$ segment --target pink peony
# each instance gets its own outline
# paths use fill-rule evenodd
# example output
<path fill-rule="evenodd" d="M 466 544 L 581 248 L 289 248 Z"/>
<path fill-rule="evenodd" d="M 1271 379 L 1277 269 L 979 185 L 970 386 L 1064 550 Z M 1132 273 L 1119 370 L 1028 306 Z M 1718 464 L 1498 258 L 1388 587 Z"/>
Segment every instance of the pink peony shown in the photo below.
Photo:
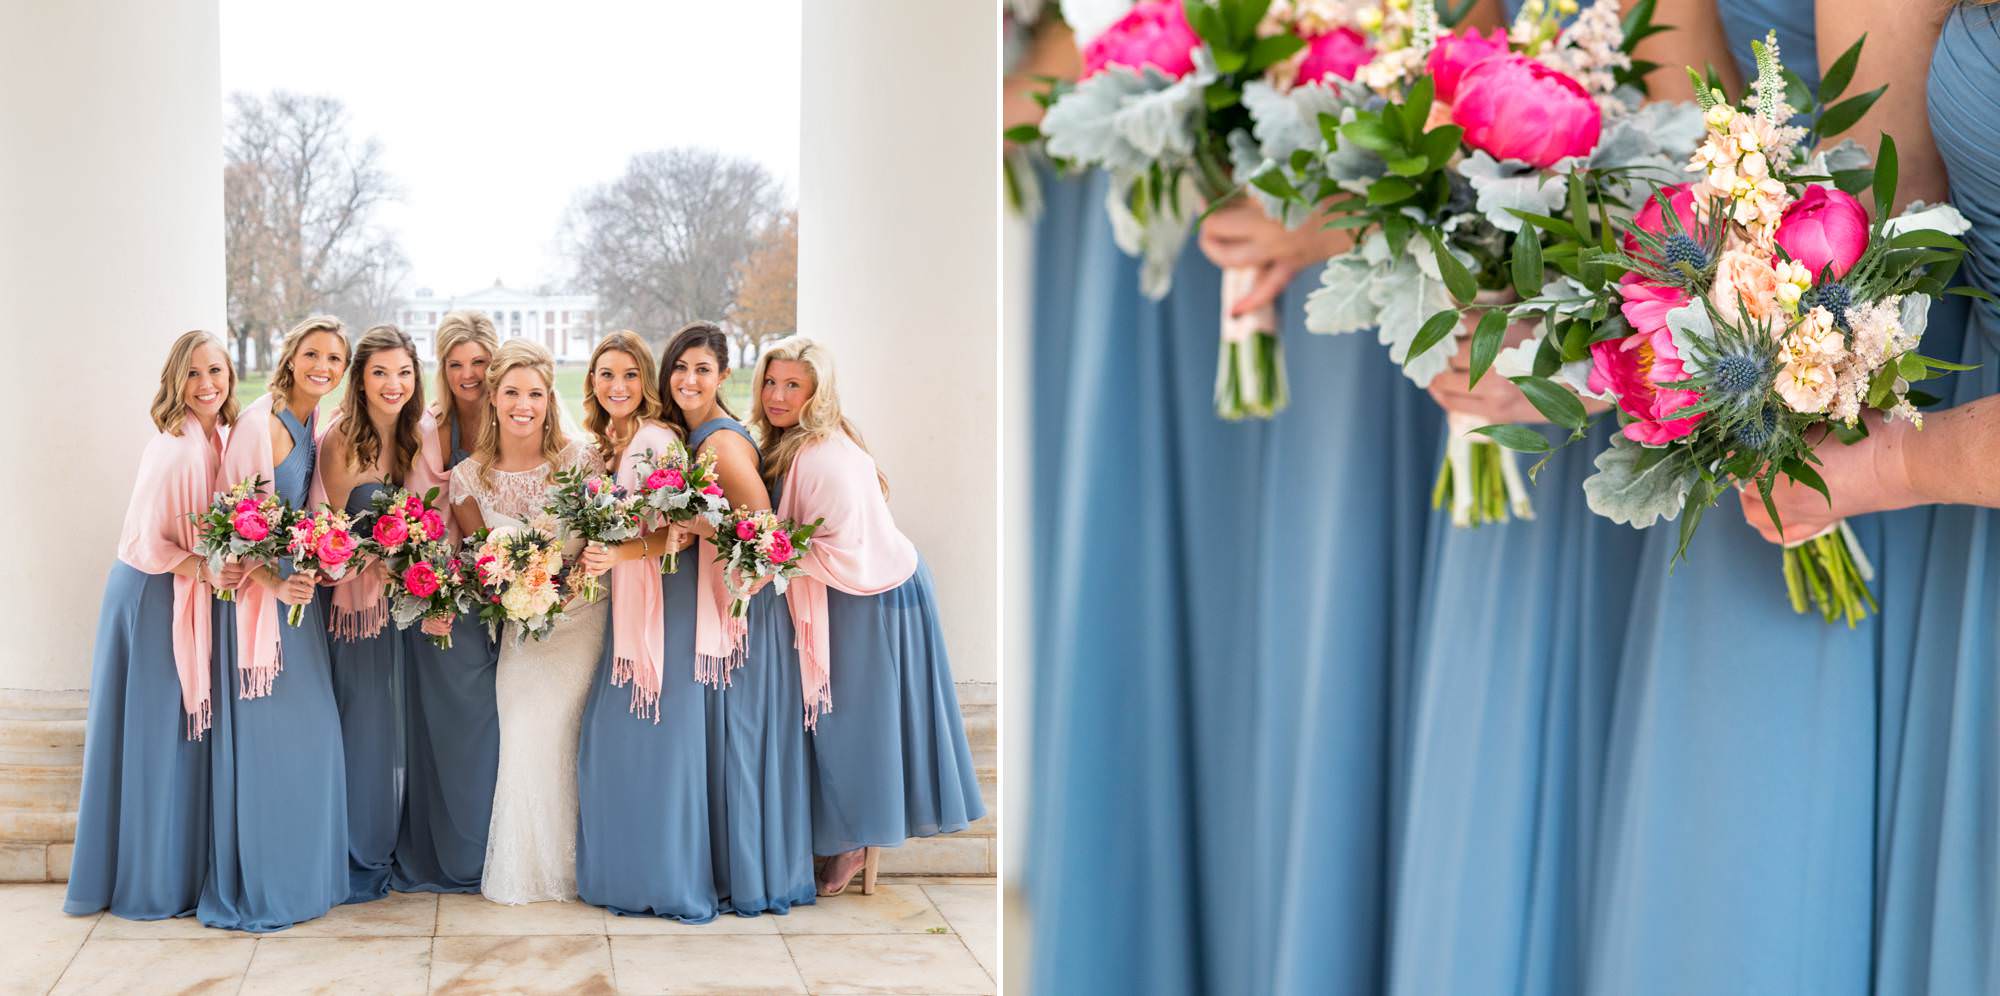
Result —
<path fill-rule="evenodd" d="M 427 540 L 437 540 L 444 536 L 446 529 L 441 513 L 432 509 L 424 509 L 418 520 Z"/>
<path fill-rule="evenodd" d="M 497 561 L 493 555 L 480 555 L 475 562 L 475 572 L 482 583 L 490 580 L 495 570 L 492 565 Z"/>
<path fill-rule="evenodd" d="M 1490 31 L 1490 37 L 1481 37 L 1475 28 L 1462 36 L 1452 31 L 1438 36 L 1429 57 L 1426 68 L 1435 80 L 1435 95 L 1437 100 L 1447 102 L 1455 100 L 1460 80 L 1467 70 L 1490 56 L 1508 54 L 1510 50 L 1505 32 L 1497 27 Z"/>
<path fill-rule="evenodd" d="M 786 564 L 792 560 L 796 552 L 790 540 L 789 535 L 782 531 L 774 532 L 770 548 L 769 557 L 772 562 L 778 564 Z"/>
<path fill-rule="evenodd" d="M 1645 281 L 1636 273 L 1629 272 L 1620 279 L 1619 292 L 1623 300 L 1620 311 L 1637 332 L 1649 334 L 1665 329 L 1667 312 L 1686 305 L 1690 299 L 1684 289 Z"/>
<path fill-rule="evenodd" d="M 1294 81 L 1295 86 L 1321 81 L 1329 76 L 1352 80 L 1360 67 L 1370 61 L 1375 54 L 1361 34 L 1349 28 L 1341 27 L 1308 39 L 1305 55 Z"/>
<path fill-rule="evenodd" d="M 1181 0 L 1153 0 L 1137 4 L 1125 15 L 1084 47 L 1082 79 L 1115 65 L 1136 70 L 1149 64 L 1171 78 L 1178 79 L 1193 71 L 1192 51 L 1201 45 L 1201 40 L 1188 23 Z"/>
<path fill-rule="evenodd" d="M 737 523 L 735 532 L 738 539 L 746 541 L 754 540 L 757 536 L 756 526 L 751 522 L 746 520 Z"/>
<path fill-rule="evenodd" d="M 595 478 L 590 478 L 586 483 L 586 490 L 589 495 L 596 495 L 602 490 L 602 483 L 601 479 Z"/>
<path fill-rule="evenodd" d="M 431 564 L 426 561 L 418 561 L 406 570 L 403 580 L 405 588 L 412 594 L 420 598 L 427 598 L 439 590 L 440 582 Z"/>
<path fill-rule="evenodd" d="M 1600 139 L 1601 113 L 1596 103 L 1575 80 L 1536 61 L 1512 54 L 1486 58 L 1466 69 L 1457 86 L 1452 107 L 1452 120 L 1465 128 L 1464 142 L 1499 159 L 1523 162 L 1543 169 L 1564 158 L 1589 155 Z"/>
<path fill-rule="evenodd" d="M 684 488 L 686 483 L 683 475 L 679 468 L 666 468 L 666 479 L 668 486 L 677 489 Z"/>
<path fill-rule="evenodd" d="M 328 567 L 335 567 L 348 561 L 356 551 L 355 541 L 345 530 L 329 530 L 320 536 L 315 552 L 320 563 Z"/>
<path fill-rule="evenodd" d="M 1869 235 L 1869 221 L 1865 210 L 1855 198 L 1837 189 L 1811 185 L 1784 213 L 1775 233 L 1775 240 L 1793 259 L 1805 265 L 1817 281 L 1824 270 L 1830 267 L 1834 278 L 1843 277 L 1867 249 Z"/>
<path fill-rule="evenodd" d="M 255 511 L 258 505 L 258 501 L 255 496 L 251 496 L 240 499 L 236 505 L 234 511 L 238 514 Z"/>
<path fill-rule="evenodd" d="M 713 495 L 720 495 L 724 493 L 718 484 L 711 483 L 702 489 L 702 494 Z"/>
<path fill-rule="evenodd" d="M 1671 231 L 1666 223 L 1658 198 L 1649 197 L 1633 219 L 1635 227 L 1663 240 L 1673 231 L 1687 234 L 1698 241 L 1705 240 L 1705 233 L 1696 214 L 1692 183 L 1681 183 L 1660 188 L 1658 193 L 1665 196 L 1679 226 Z M 1626 234 L 1623 238 L 1624 250 L 1632 255 L 1649 258 L 1634 235 Z"/>
<path fill-rule="evenodd" d="M 650 491 L 658 491 L 667 485 L 667 471 L 663 469 L 655 469 L 648 476 L 643 484 L 644 489 Z"/>
<path fill-rule="evenodd" d="M 425 510 L 423 500 L 415 495 L 410 495 L 403 502 L 402 515 L 406 518 L 414 519 L 420 517 Z"/>
<path fill-rule="evenodd" d="M 1668 331 L 1663 327 L 1651 332 L 1641 332 L 1619 339 L 1592 344 L 1593 365 L 1587 384 L 1592 391 L 1612 393 L 1620 409 L 1633 418 L 1622 430 L 1628 438 L 1645 445 L 1660 445 L 1690 434 L 1702 415 L 1676 419 L 1669 417 L 1675 412 L 1700 400 L 1696 392 L 1664 388 L 1658 385 L 1683 380 L 1685 373 Z"/>
<path fill-rule="evenodd" d="M 400 515 L 384 515 L 377 519 L 372 528 L 372 536 L 375 541 L 387 547 L 394 547 L 404 542 L 408 537 L 408 522 Z"/>
<path fill-rule="evenodd" d="M 232 519 L 232 527 L 239 536 L 254 542 L 264 540 L 270 533 L 270 524 L 260 512 L 253 510 L 239 510 Z"/>

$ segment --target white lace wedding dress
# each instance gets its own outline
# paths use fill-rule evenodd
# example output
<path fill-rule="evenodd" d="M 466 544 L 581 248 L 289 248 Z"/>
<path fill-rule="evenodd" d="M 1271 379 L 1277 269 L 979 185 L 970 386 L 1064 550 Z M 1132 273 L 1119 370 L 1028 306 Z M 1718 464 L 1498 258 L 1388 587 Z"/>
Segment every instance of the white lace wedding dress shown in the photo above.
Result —
<path fill-rule="evenodd" d="M 574 602 L 546 640 L 516 644 L 512 623 L 502 632 L 496 677 L 496 695 L 500 732 L 500 753 L 482 882 L 483 896 L 497 903 L 516 904 L 576 898 L 577 758 L 582 711 L 602 653 L 608 601 Z M 523 524 L 539 512 L 551 487 L 547 465 L 523 472 L 495 472 L 483 483 L 475 461 L 467 459 L 452 469 L 452 502 L 473 498 L 488 528 Z M 594 451 L 574 440 L 562 456 L 565 467 L 595 467 Z"/>

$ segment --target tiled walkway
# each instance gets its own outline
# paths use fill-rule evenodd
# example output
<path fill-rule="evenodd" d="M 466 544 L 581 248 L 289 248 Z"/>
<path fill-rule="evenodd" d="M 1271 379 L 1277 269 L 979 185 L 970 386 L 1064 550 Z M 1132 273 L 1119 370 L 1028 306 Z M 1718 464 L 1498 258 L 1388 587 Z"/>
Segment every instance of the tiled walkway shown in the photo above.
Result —
<path fill-rule="evenodd" d="M 341 907 L 325 917 L 276 934 L 257 936 L 205 929 L 194 921 L 132 922 L 109 916 L 70 917 L 60 913 L 63 885 L 0 885 L 0 992 L 55 993 L 582 993 L 994 993 L 997 958 L 996 886 L 993 879 L 901 879 L 886 881 L 872 898 L 852 891 L 780 917 L 724 918 L 694 927 L 656 919 L 619 917 L 579 903 L 501 907 L 473 895 L 396 894 L 375 903 Z"/>

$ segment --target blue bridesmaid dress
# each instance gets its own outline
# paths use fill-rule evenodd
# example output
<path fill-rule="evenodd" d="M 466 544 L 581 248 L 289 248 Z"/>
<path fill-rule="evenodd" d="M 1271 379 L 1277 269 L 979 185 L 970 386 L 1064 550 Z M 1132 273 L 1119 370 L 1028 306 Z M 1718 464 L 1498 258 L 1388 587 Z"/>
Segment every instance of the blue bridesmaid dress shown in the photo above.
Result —
<path fill-rule="evenodd" d="M 328 651 L 345 752 L 350 886 L 347 902 L 364 902 L 385 897 L 390 887 L 391 863 L 399 832 L 403 761 L 401 684 L 406 640 L 393 623 L 386 623 L 378 634 L 347 642 L 329 634 Z M 368 511 L 373 496 L 386 488 L 381 482 L 356 484 L 344 508 L 351 520 Z M 325 589 L 318 601 L 323 612 L 331 611 L 330 589 Z"/>
<path fill-rule="evenodd" d="M 767 588 L 752 599 L 746 617 L 748 629 L 746 663 L 728 674 L 725 686 L 707 692 L 709 795 L 716 883 L 725 909 L 740 915 L 787 912 L 792 905 L 814 903 L 817 889 L 813 868 L 810 736 L 803 723 L 803 698 L 793 625 L 784 596 Z M 687 443 L 694 452 L 716 431 L 732 431 L 751 441 L 750 433 L 734 418 L 719 417 L 693 429 Z M 693 654 L 670 653 L 669 675 L 691 670 Z M 684 552 L 681 571 L 692 575 L 696 565 Z"/>
<path fill-rule="evenodd" d="M 498 650 L 475 615 L 461 615 L 454 620 L 450 650 L 436 648 L 416 624 L 402 633 L 407 661 L 403 683 L 406 741 L 403 815 L 395 848 L 391 882 L 396 891 L 479 893 L 498 764 L 499 727 L 494 690 Z M 448 469 L 467 457 L 454 423 Z"/>
<path fill-rule="evenodd" d="M 107 581 L 95 645 L 82 784 L 75 843 L 63 910 L 77 916 L 106 910 L 126 919 L 149 920 L 189 915 L 195 910 L 207 868 L 210 812 L 210 740 L 189 741 L 172 639 L 175 578 L 171 573 L 152 575 L 119 560 L 112 566 Z"/>
<path fill-rule="evenodd" d="M 1919 561 L 1907 600 L 1885 601 L 1881 770 L 1878 799 L 1875 992 L 1889 996 L 2000 991 L 2000 764 L 2000 577 L 2000 519 L 1992 509 L 1952 505 L 1929 507 L 1928 533 L 1906 538 Z M 1948 175 L 1951 201 L 1973 225 L 1962 238 L 1971 248 L 1960 274 L 1970 285 L 2000 294 L 2000 129 L 1993 116 L 1993 96 L 2000 88 L 2000 11 L 1961 3 L 1948 14 L 1931 60 L 1928 93 L 1931 130 Z M 1950 296 L 1933 304 L 1922 352 L 1979 367 L 1924 386 L 1955 406 L 2000 393 L 2000 307 Z"/>
<path fill-rule="evenodd" d="M 1220 272 L 1191 246 L 1177 263 L 1170 297 L 1155 303 L 1139 294 L 1138 263 L 1117 250 L 1102 206 L 1107 182 L 1100 173 L 1068 181 L 1045 173 L 1046 208 L 1036 227 L 1033 410 L 1035 611 L 1032 806 L 1024 883 L 1033 921 L 1031 987 L 1040 992 L 1243 992 L 1265 949 L 1248 915 L 1257 900 L 1248 889 L 1255 644 L 1249 634 L 1258 603 L 1257 545 L 1242 523 L 1259 510 L 1265 424 L 1216 419 L 1212 399 L 1220 304 Z"/>
<path fill-rule="evenodd" d="M 632 688 L 612 686 L 614 647 L 611 613 L 606 612 L 605 650 L 583 714 L 578 755 L 577 891 L 581 900 L 627 916 L 655 916 L 702 924 L 717 916 L 719 900 L 711 842 L 708 741 L 705 687 L 693 679 L 696 585 L 694 557 L 683 556 L 678 572 L 661 577 L 665 633 L 665 659 L 656 722 L 631 713 Z"/>
<path fill-rule="evenodd" d="M 206 926 L 257 932 L 276 931 L 323 914 L 350 895 L 346 782 L 340 718 L 330 674 L 325 619 L 318 600 L 308 603 L 299 627 L 279 621 L 283 666 L 269 696 L 240 700 L 234 602 L 221 603 L 214 640 L 216 664 L 214 724 L 212 732 L 213 849 L 197 915 Z M 275 493 L 297 508 L 305 503 L 316 457 L 312 431 L 281 406 L 274 409 L 293 440 L 293 450 L 274 470 Z M 273 597 L 252 584 L 238 597 Z"/>
<path fill-rule="evenodd" d="M 1679 531 L 1670 522 L 1647 530 L 1611 724 L 1592 897 L 1586 991 L 1635 994 L 1709 992 L 1865 992 L 1868 986 L 1872 921 L 1878 615 L 1852 629 L 1791 610 L 1780 572 L 1781 553 L 1746 524 L 1735 495 L 1727 495 L 1706 514 L 1686 560 L 1669 570 Z M 1751 78 L 1750 42 L 1777 27 L 1784 63 L 1811 84 L 1817 77 L 1811 0 L 1722 4 L 1720 11 L 1738 69 Z M 1852 521 L 1870 560 L 1881 561 L 1883 515 Z M 1887 600 L 1896 581 L 1880 574 L 1874 590 Z"/>

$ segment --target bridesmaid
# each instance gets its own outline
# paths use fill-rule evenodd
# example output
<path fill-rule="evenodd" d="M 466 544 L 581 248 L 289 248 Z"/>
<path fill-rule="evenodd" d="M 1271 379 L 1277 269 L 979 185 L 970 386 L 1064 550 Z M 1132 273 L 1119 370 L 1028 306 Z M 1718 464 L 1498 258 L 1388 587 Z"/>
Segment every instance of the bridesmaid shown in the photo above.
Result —
<path fill-rule="evenodd" d="M 348 902 L 376 900 L 387 894 L 402 809 L 400 791 L 403 735 L 400 694 L 408 642 L 400 630 L 388 625 L 388 605 L 383 593 L 385 566 L 375 562 L 343 579 L 331 592 L 329 653 L 345 748 L 351 883 Z M 355 344 L 345 395 L 323 434 L 315 496 L 359 522 L 378 493 L 402 487 L 409 479 L 419 445 L 419 416 L 424 406 L 413 342 L 395 326 L 371 327 Z"/>
<path fill-rule="evenodd" d="M 406 632 L 404 681 L 405 783 L 403 813 L 395 849 L 391 883 L 396 891 L 479 893 L 499 755 L 499 724 L 495 696 L 497 648 L 476 616 L 466 615 L 450 621 L 424 620 L 420 632 Z M 436 507 L 444 511 L 451 468 L 467 457 L 486 407 L 486 370 L 499 345 L 493 321 L 481 311 L 461 310 L 446 314 L 435 332 L 438 367 L 436 403 L 423 414 L 418 427 L 421 447 L 407 486 L 420 496 L 437 487 Z M 448 536 L 456 542 L 460 532 L 456 516 L 445 514 Z M 451 649 L 439 649 L 426 636 L 450 634 Z"/>
<path fill-rule="evenodd" d="M 719 907 L 710 843 L 707 738 L 703 691 L 679 650 L 691 641 L 694 586 L 677 575 L 663 584 L 659 557 L 668 549 L 665 529 L 609 547 L 591 543 L 581 557 L 581 569 L 592 576 L 609 571 L 611 604 L 604 650 L 584 709 L 578 756 L 579 826 L 576 845 L 578 898 L 622 915 L 653 915 L 696 924 L 713 920 Z M 653 353 L 636 333 L 617 330 L 601 339 L 588 364 L 584 422 L 604 467 L 614 468 L 618 484 L 633 490 L 638 484 L 637 460 L 648 452 L 663 457 L 677 433 L 663 424 Z"/>
<path fill-rule="evenodd" d="M 330 675 L 325 625 L 311 574 L 293 572 L 288 559 L 251 568 L 234 601 L 222 605 L 214 641 L 217 673 L 212 751 L 213 851 L 198 909 L 199 920 L 209 926 L 265 933 L 320 916 L 349 897 L 347 806 L 340 720 Z M 313 430 L 318 403 L 335 387 L 346 366 L 348 350 L 341 322 L 327 315 L 299 322 L 284 338 L 267 395 L 248 406 L 230 436 L 215 487 L 221 489 L 255 476 L 270 482 L 277 495 L 295 507 L 306 504 L 316 459 Z M 286 605 L 304 608 L 301 626 L 284 622 Z"/>
<path fill-rule="evenodd" d="M 1884 616 L 1876 816 L 1874 992 L 1890 995 L 2000 991 L 2000 877 L 1994 847 L 2000 826 L 2000 686 L 1993 669 L 2000 656 L 2000 518 L 2000 434 L 2000 306 L 1948 296 L 1932 304 L 1921 352 L 1978 368 L 1924 385 L 1954 407 L 1928 413 L 1921 429 L 1870 419 L 1870 437 L 1852 446 L 1826 444 L 1817 449 L 1834 507 L 1808 488 L 1782 487 L 1772 496 L 1789 533 L 1808 536 L 1839 518 L 1899 508 L 1883 518 L 1896 523 L 1925 512 L 1924 529 L 1891 528 L 1886 553 L 1894 564 L 1913 557 L 1911 568 L 1879 578 L 1876 591 Z M 1973 288 L 2000 294 L 2000 129 L 1992 115 L 1992 94 L 2000 89 L 2000 7 L 1974 3 L 1928 5 L 1886 20 L 1875 5 L 1846 0 L 1821 0 L 1818 17 L 1827 42 L 1869 34 L 1850 93 L 1887 83 L 1889 91 L 1854 131 L 1888 130 L 1898 141 L 1902 199 L 1939 200 L 1948 180 L 1950 201 L 1972 225 L 1961 237 L 1970 249 L 1960 273 Z M 1779 538 L 1754 496 L 1743 507 L 1767 540 Z"/>
<path fill-rule="evenodd" d="M 236 420 L 235 375 L 222 341 L 209 332 L 192 330 L 179 336 L 170 349 L 150 413 L 157 432 L 145 447 L 101 609 L 92 678 L 81 801 L 64 911 L 75 916 L 107 910 L 127 919 L 158 919 L 190 915 L 197 905 L 208 860 L 211 693 L 212 588 L 239 580 L 243 568 L 232 564 L 221 577 L 211 577 L 206 560 L 191 552 L 197 535 L 189 516 L 207 510 L 221 462 L 221 429 Z"/>
<path fill-rule="evenodd" d="M 830 857 L 819 879 L 820 895 L 838 895 L 865 865 L 864 892 L 872 892 L 875 848 L 900 845 L 906 838 L 958 831 L 984 815 L 934 601 L 930 572 L 909 540 L 896 529 L 887 506 L 886 480 L 840 408 L 831 353 L 808 337 L 793 336 L 768 347 L 755 367 L 753 421 L 770 457 L 764 469 L 781 517 L 801 522 L 825 519 L 799 562 L 807 574 L 794 580 L 786 598 L 797 636 L 806 726 L 814 731 L 813 814 L 814 852 Z"/>
<path fill-rule="evenodd" d="M 801 721 L 802 698 L 793 625 L 784 594 L 763 591 L 751 599 L 743 624 L 731 626 L 726 613 L 727 592 L 711 545 L 704 543 L 686 571 L 694 572 L 694 645 L 688 648 L 699 678 L 714 688 L 708 695 L 710 808 L 717 881 L 727 908 L 739 915 L 780 912 L 815 900 L 808 735 Z M 759 450 L 718 393 L 728 377 L 728 339 L 714 323 L 696 322 L 684 327 L 668 345 L 662 383 L 668 400 L 667 421 L 686 436 L 691 451 L 714 455 L 719 485 L 733 508 L 770 509 Z M 697 519 L 693 531 L 712 538 L 713 527 Z"/>

